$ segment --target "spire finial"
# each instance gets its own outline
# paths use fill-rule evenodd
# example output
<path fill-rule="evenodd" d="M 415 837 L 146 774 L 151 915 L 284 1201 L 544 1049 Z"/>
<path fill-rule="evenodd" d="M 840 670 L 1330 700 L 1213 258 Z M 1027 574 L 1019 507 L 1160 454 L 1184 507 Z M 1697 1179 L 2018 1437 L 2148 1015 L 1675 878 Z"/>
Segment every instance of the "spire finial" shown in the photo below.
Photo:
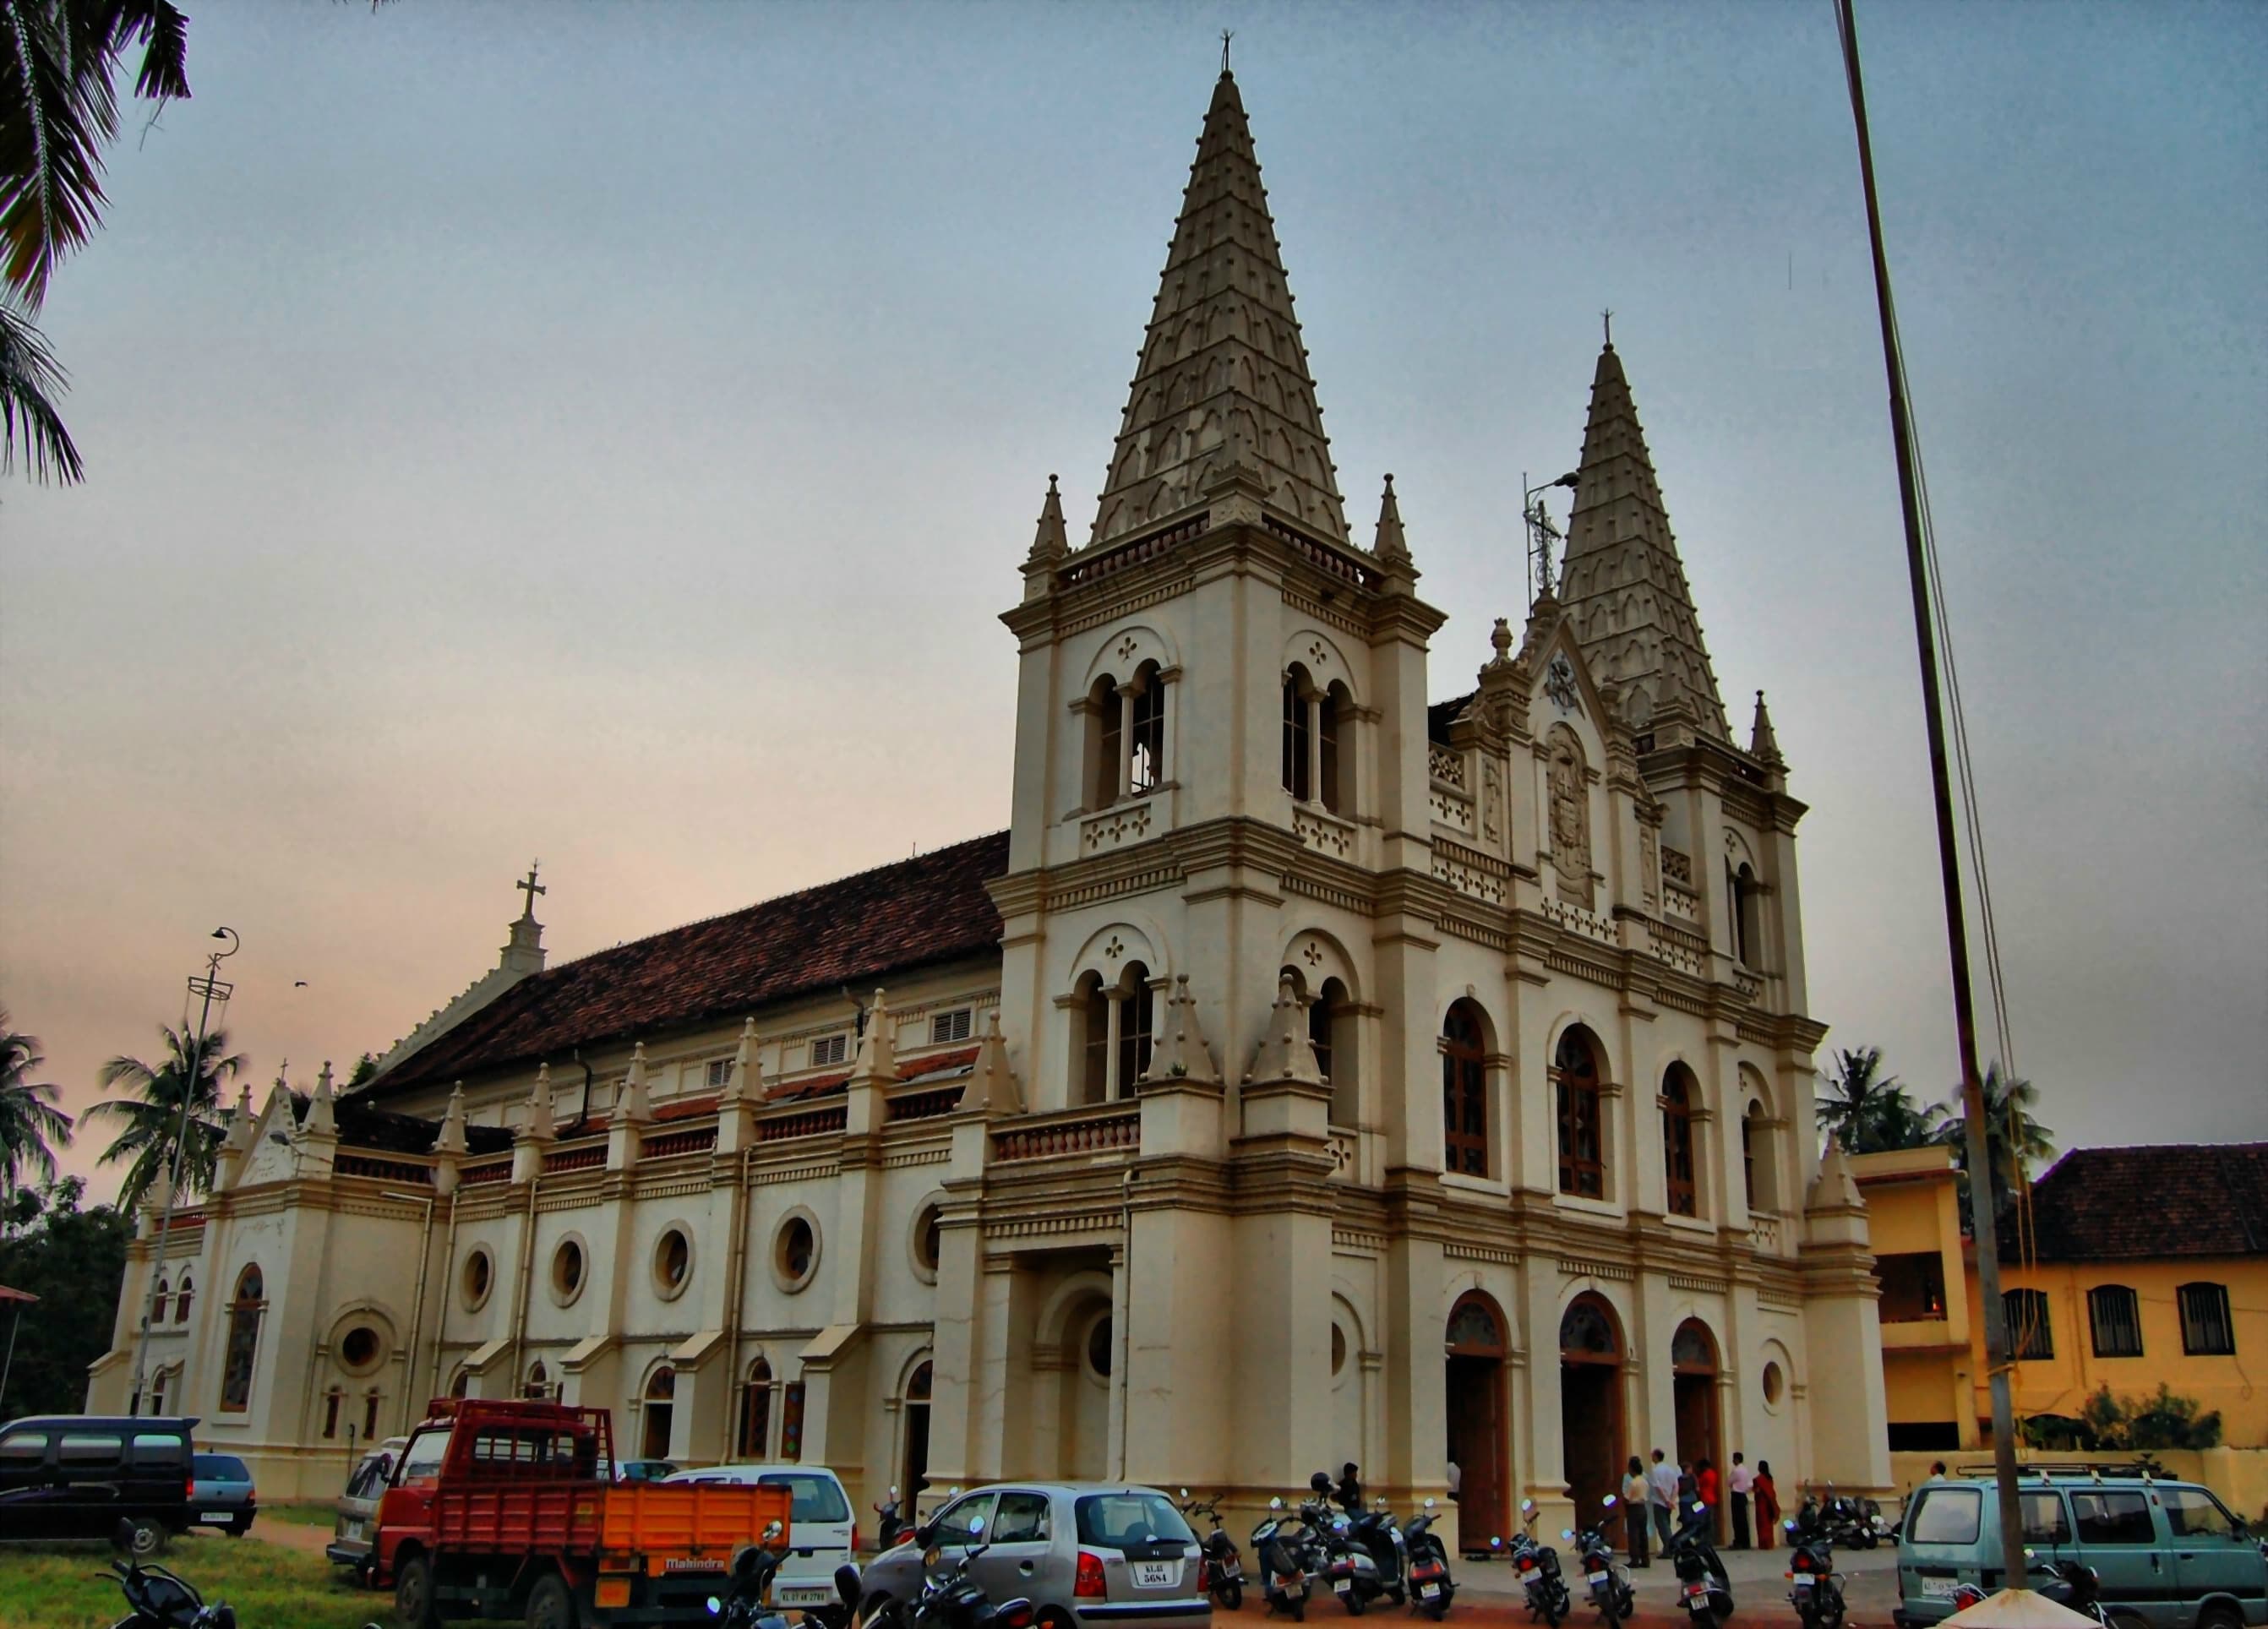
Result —
<path fill-rule="evenodd" d="M 1069 548 L 1057 475 L 1050 473 L 1042 513 L 1039 518 L 1033 544 L 1027 558 L 1027 566 L 1060 561 L 1069 554 Z"/>
<path fill-rule="evenodd" d="M 1225 77 L 1230 73 L 1230 44 L 1233 38 L 1233 30 L 1224 29 L 1220 36 L 1222 47 L 1221 60 L 1221 72 Z"/>
<path fill-rule="evenodd" d="M 1612 350 L 1611 323 L 1612 313 L 1611 308 L 1605 308 L 1602 313 L 1605 349 Z"/>
<path fill-rule="evenodd" d="M 548 894 L 548 888 L 536 881 L 541 864 L 540 859 L 531 862 L 530 870 L 526 878 L 514 885 L 516 889 L 524 893 L 526 899 L 522 920 L 533 919 L 533 901 L 535 896 Z"/>
<path fill-rule="evenodd" d="M 1410 557 L 1393 483 L 1394 475 L 1386 474 L 1373 544 L 1373 553 L 1381 559 L 1407 562 Z"/>
<path fill-rule="evenodd" d="M 1759 689 L 1756 693 L 1756 704 L 1749 748 L 1751 755 L 1764 763 L 1776 764 L 1782 762 L 1777 744 L 1776 734 L 1767 709 L 1764 692 Z"/>

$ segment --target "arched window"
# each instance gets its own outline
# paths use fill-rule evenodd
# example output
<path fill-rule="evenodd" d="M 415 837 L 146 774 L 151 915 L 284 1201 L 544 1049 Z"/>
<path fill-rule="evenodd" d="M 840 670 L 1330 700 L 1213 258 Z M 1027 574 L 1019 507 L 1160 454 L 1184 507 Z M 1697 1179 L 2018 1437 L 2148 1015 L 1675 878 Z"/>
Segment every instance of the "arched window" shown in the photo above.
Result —
<path fill-rule="evenodd" d="M 1309 714 L 1309 690 L 1303 670 L 1294 667 L 1284 680 L 1282 689 L 1283 723 L 1282 785 L 1297 800 L 1309 800 L 1313 789 L 1312 733 Z"/>
<path fill-rule="evenodd" d="M 2005 1291 L 2002 1299 L 2010 1353 L 2017 1360 L 2048 1360 L 2053 1357 L 2049 1299 L 2043 1292 L 2029 1287 Z"/>
<path fill-rule="evenodd" d="M 531 1367 L 527 1375 L 523 1395 L 526 1399 L 541 1401 L 549 1398 L 549 1380 L 547 1366 L 539 1359 Z"/>
<path fill-rule="evenodd" d="M 453 1397 L 462 1399 L 468 1396 L 471 1375 L 470 1369 L 460 1365 L 453 1373 L 448 1392 Z"/>
<path fill-rule="evenodd" d="M 1754 969 L 1761 969 L 1761 930 L 1759 903 L 1760 888 L 1753 868 L 1744 861 L 1730 873 L 1730 888 L 1734 910 L 1734 948 L 1736 960 L 1743 966 Z"/>
<path fill-rule="evenodd" d="M 1114 1004 L 1104 987 L 1100 974 L 1090 972 L 1082 978 L 1078 1010 L 1080 1021 L 1077 1046 L 1077 1078 L 1080 1083 L 1079 1101 L 1089 1105 L 1108 1101 L 1111 1056 L 1110 1030 Z"/>
<path fill-rule="evenodd" d="M 674 1369 L 665 1364 L 656 1368 L 647 1380 L 642 1402 L 641 1456 L 649 1459 L 666 1459 L 669 1456 L 674 1415 Z"/>
<path fill-rule="evenodd" d="M 1154 999 L 1146 966 L 1138 961 L 1130 964 L 1115 985 L 1104 985 L 1100 974 L 1091 971 L 1081 977 L 1073 1005 L 1073 1058 L 1074 1102 L 1093 1105 L 1132 1097 L 1150 1063 L 1154 1036 Z"/>
<path fill-rule="evenodd" d="M 1115 682 L 1107 676 L 1098 680 L 1089 697 L 1094 748 L 1090 764 L 1089 807 L 1101 808 L 1116 801 L 1119 794 L 1120 767 L 1125 754 L 1122 704 Z"/>
<path fill-rule="evenodd" d="M 1597 1052 L 1587 1031 L 1577 1025 L 1565 1032 L 1558 1043 L 1551 1074 L 1556 1090 L 1558 1150 L 1558 1186 L 1561 1192 L 1596 1198 L 1604 1197 L 1603 1162 L 1603 1117 Z"/>
<path fill-rule="evenodd" d="M 379 1434 L 379 1419 L 382 1397 L 379 1390 L 373 1389 L 366 1392 L 362 1428 L 362 1439 L 365 1441 L 375 1440 Z"/>
<path fill-rule="evenodd" d="M 179 1282 L 174 1320 L 177 1324 L 187 1324 L 190 1315 L 194 1286 L 191 1274 L 185 1269 Z"/>
<path fill-rule="evenodd" d="M 2129 1286 L 2105 1284 L 2089 1290 L 2088 1298 L 2094 1356 L 2100 1358 L 2128 1358 L 2143 1356 L 2137 1293 Z"/>
<path fill-rule="evenodd" d="M 1155 664 L 1145 664 L 1138 671 L 1127 708 L 1128 785 L 1130 792 L 1138 796 L 1154 790 L 1165 778 L 1164 762 L 1165 686 Z"/>
<path fill-rule="evenodd" d="M 1595 1295 L 1586 1294 L 1572 1302 L 1564 1315 L 1558 1337 L 1563 1361 L 1619 1364 L 1621 1359 L 1619 1330 L 1610 1308 Z"/>
<path fill-rule="evenodd" d="M 1351 701 L 1344 684 L 1334 683 L 1317 698 L 1315 725 L 1317 767 L 1315 779 L 1318 797 L 1327 809 L 1337 814 L 1351 807 L 1352 800 L 1349 793 L 1351 760 L 1342 750 L 1343 733 L 1351 721 Z"/>
<path fill-rule="evenodd" d="M 1752 1213 L 1760 1208 L 1756 1162 L 1757 1121 L 1760 1116 L 1761 1104 L 1751 1103 L 1742 1117 L 1741 1131 L 1745 1205 Z"/>
<path fill-rule="evenodd" d="M 257 1265 L 247 1265 L 241 1273 L 230 1307 L 222 1381 L 220 1406 L 223 1412 L 242 1412 L 247 1409 L 252 1389 L 260 1325 L 265 1308 L 264 1281 Z"/>
<path fill-rule="evenodd" d="M 1488 1102 L 1484 1021 L 1478 1007 L 1468 999 L 1453 1004 L 1445 1021 L 1441 1043 L 1445 1142 L 1445 1169 L 1471 1176 L 1488 1176 Z"/>
<path fill-rule="evenodd" d="M 150 1321 L 153 1326 L 166 1323 L 170 1302 L 170 1284 L 166 1277 L 160 1276 L 158 1280 Z"/>
<path fill-rule="evenodd" d="M 1332 1087 L 1329 1124 L 1350 1128 L 1359 1124 L 1359 1099 L 1358 1082 L 1359 1050 L 1352 1008 L 1345 985 L 1336 978 L 1327 978 L 1308 1008 L 1309 1039 L 1316 1056 L 1319 1071 Z"/>
<path fill-rule="evenodd" d="M 1125 797 L 1146 794 L 1166 780 L 1165 749 L 1166 683 L 1156 662 L 1145 662 L 1123 685 L 1108 674 L 1098 679 L 1088 694 L 1085 709 L 1089 718 L 1086 807 L 1101 809 Z"/>
<path fill-rule="evenodd" d="M 164 1417 L 167 1412 L 168 1394 L 172 1389 L 173 1372 L 160 1367 L 152 1376 L 149 1414 L 153 1417 Z"/>
<path fill-rule="evenodd" d="M 742 1460 L 762 1462 L 769 1450 L 774 1375 L 768 1360 L 759 1356 L 750 1367 L 743 1389 L 736 1452 Z"/>
<path fill-rule="evenodd" d="M 1117 997 L 1119 1036 L 1117 1065 L 1110 1095 L 1118 1100 L 1133 1097 L 1136 1086 L 1149 1069 L 1153 1039 L 1153 996 L 1146 967 L 1138 961 L 1130 964 L 1121 982 Z"/>
<path fill-rule="evenodd" d="M 1697 1092 L 1690 1072 L 1682 1065 L 1673 1065 L 1665 1077 L 1661 1099 L 1662 1132 L 1668 1205 L 1671 1214 L 1695 1218 L 1698 1213 L 1695 1151 L 1694 1112 Z"/>
<path fill-rule="evenodd" d="M 341 1388 L 335 1386 L 328 1390 L 325 1396 L 325 1405 L 321 1436 L 327 1440 L 335 1440 L 337 1436 L 344 1393 Z"/>

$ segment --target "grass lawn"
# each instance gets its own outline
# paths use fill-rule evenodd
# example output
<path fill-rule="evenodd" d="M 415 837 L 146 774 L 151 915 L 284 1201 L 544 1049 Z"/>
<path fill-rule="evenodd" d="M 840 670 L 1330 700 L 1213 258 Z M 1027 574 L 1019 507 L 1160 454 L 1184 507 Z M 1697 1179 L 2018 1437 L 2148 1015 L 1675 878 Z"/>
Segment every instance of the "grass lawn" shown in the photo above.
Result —
<path fill-rule="evenodd" d="M 193 1534 L 175 1540 L 158 1560 L 197 1588 L 208 1603 L 225 1599 L 234 1607 L 245 1629 L 358 1629 L 373 1619 L 392 1626 L 391 1598 L 351 1588 L 323 1560 L 249 1538 L 233 1541 L 218 1535 Z M 113 1552 L 105 1544 L 26 1546 L 0 1545 L 0 1629 L 107 1629 L 125 1613 L 124 1596 L 105 1570 Z"/>
<path fill-rule="evenodd" d="M 328 1529 L 334 1526 L 336 1516 L 335 1502 L 331 1500 L 304 1500 L 285 1502 L 263 1502 L 259 1505 L 254 1530 L 256 1534 L 260 1523 L 276 1522 Z"/>

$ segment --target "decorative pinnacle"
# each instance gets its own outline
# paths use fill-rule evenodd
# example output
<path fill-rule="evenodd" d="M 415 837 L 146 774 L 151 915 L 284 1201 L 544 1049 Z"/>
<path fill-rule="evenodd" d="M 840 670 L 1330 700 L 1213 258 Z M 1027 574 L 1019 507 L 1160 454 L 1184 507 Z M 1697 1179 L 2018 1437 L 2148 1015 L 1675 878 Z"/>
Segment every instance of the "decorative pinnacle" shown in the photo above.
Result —
<path fill-rule="evenodd" d="M 1042 514 L 1039 518 L 1035 538 L 1027 560 L 1034 564 L 1058 561 L 1068 554 L 1069 549 L 1057 475 L 1050 473 Z"/>
<path fill-rule="evenodd" d="M 1394 476 L 1389 472 L 1385 477 L 1373 551 L 1380 559 L 1406 562 L 1410 558 L 1394 488 Z"/>
<path fill-rule="evenodd" d="M 1765 702 L 1764 691 L 1760 689 L 1756 692 L 1756 700 L 1749 748 L 1750 754 L 1762 762 L 1775 763 L 1783 762 L 1777 744 L 1776 736 Z"/>

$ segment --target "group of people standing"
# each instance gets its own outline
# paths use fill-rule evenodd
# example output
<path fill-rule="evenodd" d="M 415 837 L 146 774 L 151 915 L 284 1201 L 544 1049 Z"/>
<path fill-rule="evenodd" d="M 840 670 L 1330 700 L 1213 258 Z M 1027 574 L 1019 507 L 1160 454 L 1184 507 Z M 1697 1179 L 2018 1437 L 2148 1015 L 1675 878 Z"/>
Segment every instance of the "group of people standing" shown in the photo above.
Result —
<path fill-rule="evenodd" d="M 1721 1478 L 1711 1458 L 1671 1464 L 1660 1448 L 1653 1449 L 1650 1468 L 1635 1454 L 1629 1458 L 1620 1495 L 1631 1566 L 1648 1566 L 1655 1543 L 1665 1553 L 1675 1525 L 1675 1512 L 1687 1500 L 1697 1497 L 1708 1509 L 1716 1526 L 1722 1496 L 1730 1495 L 1730 1548 L 1750 1550 L 1753 1514 L 1756 1548 L 1771 1549 L 1780 1515 L 1777 1493 L 1768 1462 L 1759 1461 L 1751 1471 L 1740 1452 L 1734 1453 L 1729 1471 Z"/>

